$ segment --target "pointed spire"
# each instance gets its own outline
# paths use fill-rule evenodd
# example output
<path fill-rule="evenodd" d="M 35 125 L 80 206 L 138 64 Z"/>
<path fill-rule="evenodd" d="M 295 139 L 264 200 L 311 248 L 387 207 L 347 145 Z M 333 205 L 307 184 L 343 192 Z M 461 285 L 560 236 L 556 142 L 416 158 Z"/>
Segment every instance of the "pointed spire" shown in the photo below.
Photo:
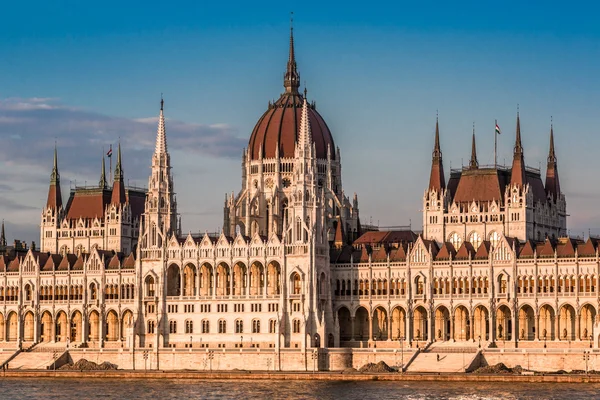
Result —
<path fill-rule="evenodd" d="M 516 140 L 515 138 L 514 154 L 512 167 L 511 174 L 511 185 L 524 186 L 526 182 L 525 171 L 525 166 L 522 143 L 521 140 L 520 117 L 519 110 L 517 106 Z"/>
<path fill-rule="evenodd" d="M 312 135 L 310 121 L 308 114 L 308 104 L 305 96 L 303 103 L 300 125 L 299 133 L 298 142 L 300 149 L 304 150 L 308 149 L 312 141 Z"/>
<path fill-rule="evenodd" d="M 7 244 L 5 233 L 5 224 L 3 219 L 2 222 L 0 236 L 0 248 L 6 248 Z"/>
<path fill-rule="evenodd" d="M 560 188 L 556 153 L 555 155 L 555 150 L 553 132 L 553 125 L 551 121 L 550 139 L 550 143 L 548 159 L 547 168 L 546 180 L 545 187 L 547 195 L 552 197 L 556 202 L 561 192 Z"/>
<path fill-rule="evenodd" d="M 439 119 L 437 113 L 436 114 L 435 141 L 434 148 L 432 155 L 432 166 L 430 175 L 429 190 L 435 189 L 438 193 L 445 189 L 445 180 L 443 166 L 442 154 L 440 146 L 439 133 Z"/>
<path fill-rule="evenodd" d="M 165 127 L 164 108 L 164 100 L 161 94 L 161 105 L 160 109 L 158 126 L 157 133 L 155 150 L 155 154 L 162 154 L 167 152 L 166 131 Z"/>
<path fill-rule="evenodd" d="M 295 57 L 294 45 L 293 30 L 293 12 L 291 13 L 290 28 L 290 34 L 289 55 L 288 59 L 286 72 L 284 76 L 284 86 L 286 90 L 286 93 L 293 93 L 297 94 L 300 83 L 300 76 L 298 72 Z"/>
<path fill-rule="evenodd" d="M 53 167 L 51 175 L 50 184 L 47 201 L 46 208 L 55 208 L 57 209 L 62 207 L 62 199 L 60 187 L 60 175 L 58 171 L 58 165 L 57 146 L 55 141 L 54 155 L 53 162 Z"/>
<path fill-rule="evenodd" d="M 473 124 L 472 143 L 471 160 L 470 158 L 469 168 L 472 169 L 477 169 L 478 167 L 478 163 L 476 151 L 475 129 L 475 127 L 474 122 Z"/>
<path fill-rule="evenodd" d="M 103 152 L 101 167 L 101 175 L 99 183 L 100 188 L 104 189 L 107 187 L 106 174 L 105 162 L 104 153 L 104 149 Z"/>
<path fill-rule="evenodd" d="M 122 204 L 126 203 L 126 197 L 124 183 L 123 172 L 121 164 L 121 148 L 120 141 L 118 145 L 117 160 L 113 184 L 111 204 Z"/>

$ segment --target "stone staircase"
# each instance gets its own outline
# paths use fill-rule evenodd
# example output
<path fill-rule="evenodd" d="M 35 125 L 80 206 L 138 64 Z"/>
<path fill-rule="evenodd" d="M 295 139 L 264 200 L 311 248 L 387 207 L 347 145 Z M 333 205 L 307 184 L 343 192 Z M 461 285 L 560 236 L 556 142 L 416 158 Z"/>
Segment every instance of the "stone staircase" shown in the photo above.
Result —
<path fill-rule="evenodd" d="M 474 344 L 461 342 L 452 344 L 445 343 L 441 346 L 434 343 L 430 345 L 423 351 L 418 354 L 408 367 L 407 372 L 430 373 L 461 373 L 468 369 L 478 356 L 479 352 L 478 344 Z"/>

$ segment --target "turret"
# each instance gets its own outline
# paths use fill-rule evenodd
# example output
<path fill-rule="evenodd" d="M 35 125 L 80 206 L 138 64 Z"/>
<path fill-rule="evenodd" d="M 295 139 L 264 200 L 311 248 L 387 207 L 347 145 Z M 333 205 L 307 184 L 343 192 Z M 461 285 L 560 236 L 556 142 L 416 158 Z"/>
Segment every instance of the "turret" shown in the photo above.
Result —
<path fill-rule="evenodd" d="M 101 189 L 105 189 L 107 187 L 106 172 L 105 163 L 104 154 L 103 154 L 101 166 L 101 176 L 99 182 L 99 186 Z"/>
<path fill-rule="evenodd" d="M 60 185 L 60 175 L 58 171 L 57 149 L 55 144 L 54 155 L 54 162 L 50 182 L 46 206 L 46 208 L 58 210 L 58 209 L 62 208 L 62 199 Z"/>
<path fill-rule="evenodd" d="M 478 163 L 476 151 L 476 150 L 475 129 L 473 125 L 472 143 L 471 156 L 469 165 L 469 169 L 478 169 L 479 164 Z"/>
<path fill-rule="evenodd" d="M 432 155 L 432 165 L 431 169 L 429 186 L 429 190 L 435 190 L 439 193 L 445 189 L 445 180 L 443 167 L 442 154 L 440 147 L 439 134 L 439 122 L 436 116 L 435 140 L 434 149 Z"/>
<path fill-rule="evenodd" d="M 557 158 L 555 152 L 553 133 L 553 127 L 551 123 L 550 138 L 550 142 L 549 153 L 547 163 L 547 169 L 545 187 L 547 195 L 552 198 L 556 202 L 560 195 L 560 188 L 558 171 L 557 162 Z"/>
<path fill-rule="evenodd" d="M 516 185 L 522 187 L 526 184 L 525 167 L 523 149 L 521 140 L 520 119 L 519 113 L 517 110 L 516 137 L 514 151 L 513 161 L 511 175 L 511 185 Z"/>
<path fill-rule="evenodd" d="M 118 148 L 117 159 L 117 163 L 115 169 L 111 203 L 115 205 L 120 205 L 126 203 L 126 196 L 125 192 L 124 179 L 121 160 L 121 147 L 119 142 Z"/>

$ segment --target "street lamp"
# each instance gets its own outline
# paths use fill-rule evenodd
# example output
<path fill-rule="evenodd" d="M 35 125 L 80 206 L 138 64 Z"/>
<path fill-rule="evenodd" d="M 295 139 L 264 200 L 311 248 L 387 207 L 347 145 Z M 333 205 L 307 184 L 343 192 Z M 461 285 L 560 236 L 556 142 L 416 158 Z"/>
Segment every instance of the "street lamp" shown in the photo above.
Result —
<path fill-rule="evenodd" d="M 240 347 L 243 347 L 243 336 L 240 336 Z"/>
<path fill-rule="evenodd" d="M 478 338 L 479 341 L 478 348 L 481 348 L 481 335 L 479 335 Z"/>
<path fill-rule="evenodd" d="M 193 341 L 192 343 L 193 338 L 191 334 L 190 337 L 190 348 L 194 347 L 192 345 Z"/>
<path fill-rule="evenodd" d="M 373 336 L 374 344 L 374 348 L 376 348 L 376 344 L 377 340 L 376 336 Z"/>
<path fill-rule="evenodd" d="M 548 347 L 547 346 L 547 342 L 546 344 L 547 339 L 547 335 L 545 333 L 544 336 L 544 348 Z"/>
<path fill-rule="evenodd" d="M 589 337 L 590 342 L 590 346 L 589 346 L 591 350 L 592 346 L 592 343 L 593 337 L 591 334 Z"/>

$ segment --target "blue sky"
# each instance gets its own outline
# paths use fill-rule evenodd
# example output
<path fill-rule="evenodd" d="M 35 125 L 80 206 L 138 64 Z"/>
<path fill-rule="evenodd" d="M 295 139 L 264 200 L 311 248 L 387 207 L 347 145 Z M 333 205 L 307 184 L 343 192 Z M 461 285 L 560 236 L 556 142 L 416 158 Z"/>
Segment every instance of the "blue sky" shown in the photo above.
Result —
<path fill-rule="evenodd" d="M 240 155 L 254 125 L 270 101 L 280 95 L 288 45 L 289 13 L 293 7 L 298 66 L 310 96 L 330 127 L 342 153 L 344 190 L 359 195 L 362 220 L 385 226 L 411 224 L 419 230 L 422 192 L 427 184 L 436 111 L 440 115 L 442 149 L 447 170 L 469 160 L 471 125 L 475 122 L 480 164 L 493 163 L 493 121 L 497 119 L 504 133 L 499 137 L 499 161 L 511 161 L 516 109 L 520 105 L 526 164 L 545 169 L 550 119 L 553 115 L 562 187 L 566 194 L 572 235 L 600 228 L 600 212 L 594 203 L 600 192 L 595 186 L 598 139 L 596 117 L 600 99 L 600 26 L 596 23 L 599 6 L 592 3 L 518 2 L 406 2 L 360 6 L 345 2 L 258 3 L 152 2 L 41 2 L 3 4 L 3 21 L 0 25 L 0 135 L 7 140 L 0 151 L 0 215 L 8 221 L 9 235 L 38 241 L 39 211 L 45 200 L 55 137 L 58 142 L 64 195 L 71 181 L 96 183 L 102 149 L 122 137 L 125 175 L 131 183 L 145 184 L 161 91 L 165 96 L 168 134 L 184 231 L 215 231 L 221 225 L 223 193 L 240 190 Z"/>

